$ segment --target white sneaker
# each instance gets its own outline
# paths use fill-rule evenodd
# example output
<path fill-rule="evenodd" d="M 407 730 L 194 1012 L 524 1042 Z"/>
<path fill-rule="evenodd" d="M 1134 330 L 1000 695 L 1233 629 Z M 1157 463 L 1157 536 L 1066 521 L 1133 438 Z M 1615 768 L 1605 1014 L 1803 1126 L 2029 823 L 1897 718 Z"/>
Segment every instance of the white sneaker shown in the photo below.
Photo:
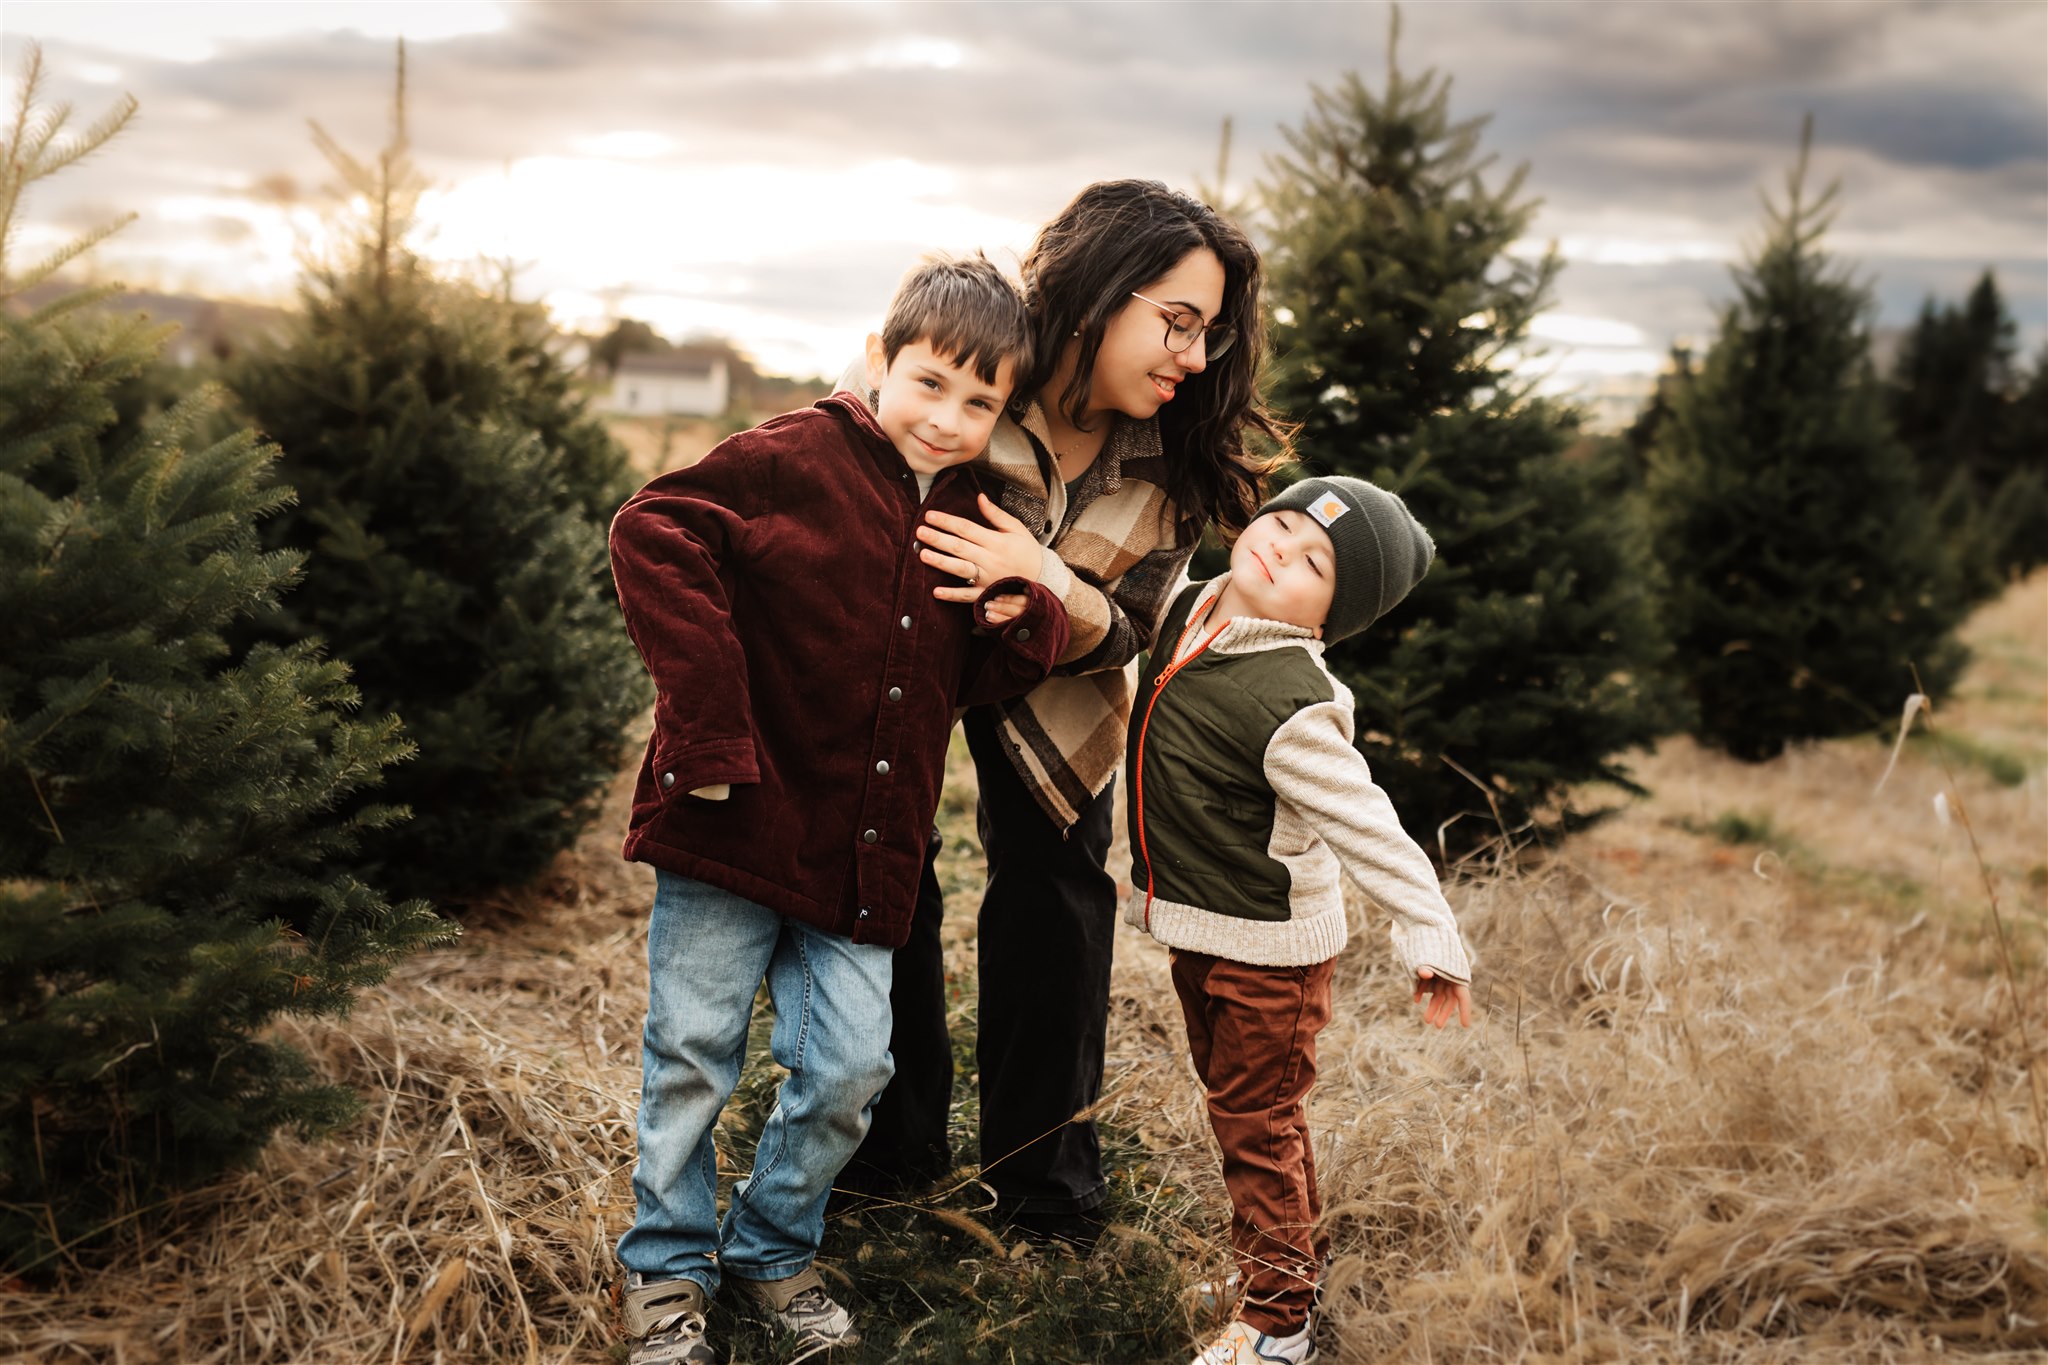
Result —
<path fill-rule="evenodd" d="M 1242 1278 L 1241 1271 L 1233 1270 L 1220 1280 L 1209 1280 L 1196 1283 L 1189 1292 L 1193 1307 L 1199 1314 L 1219 1316 L 1225 1309 L 1234 1307 L 1240 1294 Z"/>
<path fill-rule="evenodd" d="M 1241 1321 L 1234 1321 L 1192 1361 L 1194 1365 L 1306 1365 L 1318 1358 L 1312 1338 L 1313 1324 L 1312 1320 L 1298 1332 L 1284 1337 L 1274 1337 L 1259 1332 Z"/>
<path fill-rule="evenodd" d="M 630 1274 L 622 1298 L 622 1314 L 627 1335 L 635 1340 L 628 1365 L 717 1365 L 718 1355 L 706 1339 L 705 1296 L 702 1286 L 690 1279 L 647 1282 L 637 1271 Z"/>
<path fill-rule="evenodd" d="M 778 1326 L 795 1335 L 797 1347 L 808 1355 L 820 1350 L 857 1345 L 861 1338 L 849 1312 L 830 1297 L 815 1267 L 808 1267 L 794 1276 L 768 1282 L 729 1275 L 728 1282 L 755 1316 Z"/>

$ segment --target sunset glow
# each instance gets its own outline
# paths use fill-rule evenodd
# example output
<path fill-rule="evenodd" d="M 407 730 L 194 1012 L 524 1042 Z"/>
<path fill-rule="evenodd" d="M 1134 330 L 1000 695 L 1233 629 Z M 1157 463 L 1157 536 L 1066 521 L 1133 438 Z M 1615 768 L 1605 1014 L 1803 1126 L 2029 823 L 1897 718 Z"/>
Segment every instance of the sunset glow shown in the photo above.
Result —
<path fill-rule="evenodd" d="M 388 134 L 394 38 L 407 39 L 409 146 L 430 184 L 413 247 L 430 259 L 496 279 L 509 264 L 520 295 L 545 301 L 563 326 L 596 330 L 633 316 L 672 336 L 727 335 L 771 371 L 834 373 L 876 321 L 899 275 L 926 249 L 979 250 L 1012 267 L 1038 224 L 1088 180 L 1138 174 L 1194 190 L 1223 176 L 1259 237 L 1256 186 L 1309 109 L 1311 88 L 1384 71 L 1384 33 L 1343 6 L 1206 5 L 1200 25 L 1159 6 L 704 3 L 543 6 L 524 3 L 122 4 L 8 0 L 3 34 L 10 85 L 32 40 L 41 45 L 56 98 L 74 103 L 81 125 L 131 91 L 143 110 L 133 129 L 31 204 L 22 250 L 48 249 L 132 209 L 138 221 L 95 252 L 91 273 L 146 288 L 289 303 L 307 253 L 324 250 L 334 177 L 306 135 L 313 119 L 355 155 L 370 156 Z M 1878 280 L 1879 327 L 1901 325 L 1928 294 L 1956 295 L 1988 264 L 2010 283 L 2024 350 L 2048 340 L 2048 150 L 2042 144 L 2048 11 L 1990 6 L 1966 21 L 1933 9 L 1873 3 L 1807 8 L 1785 31 L 1807 47 L 1781 53 L 1758 37 L 1761 9 L 1693 4 L 1670 36 L 1607 5 L 1475 4 L 1404 11 L 1404 56 L 1454 75 L 1458 116 L 1486 115 L 1491 184 L 1521 164 L 1540 209 L 1509 253 L 1528 261 L 1556 248 L 1564 267 L 1529 340 L 1551 387 L 1651 376 L 1676 340 L 1705 334 L 1759 223 L 1757 193 L 1780 190 L 1804 111 L 1817 113 L 1816 183 L 1844 182 L 1830 243 Z M 1216 166 L 1224 118 L 1234 129 L 1228 168 Z"/>
<path fill-rule="evenodd" d="M 772 271 L 777 261 L 793 261 L 817 242 L 819 201 L 831 202 L 838 241 L 847 244 L 905 243 L 900 269 L 908 269 L 921 247 L 1018 252 L 1029 240 L 1032 224 L 983 214 L 960 201 L 950 171 L 905 160 L 816 168 L 793 175 L 785 166 L 685 166 L 658 159 L 626 161 L 603 157 L 532 157 L 427 196 L 421 205 L 426 255 L 456 264 L 488 259 L 519 263 L 523 288 L 541 295 L 565 327 L 601 328 L 617 315 L 637 316 L 670 335 L 719 334 L 743 338 L 760 363 L 776 369 L 809 372 L 837 368 L 878 321 L 883 295 L 871 316 L 834 322 L 810 314 L 799 297 L 778 310 L 744 302 L 737 284 L 742 270 Z"/>

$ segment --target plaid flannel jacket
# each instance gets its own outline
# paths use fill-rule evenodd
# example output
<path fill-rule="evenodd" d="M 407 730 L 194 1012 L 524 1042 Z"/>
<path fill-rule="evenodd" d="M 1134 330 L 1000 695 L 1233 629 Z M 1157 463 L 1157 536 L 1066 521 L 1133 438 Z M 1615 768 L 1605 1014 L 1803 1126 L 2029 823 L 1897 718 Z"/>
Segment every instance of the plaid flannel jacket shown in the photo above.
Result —
<path fill-rule="evenodd" d="M 1042 410 L 1033 404 L 1019 424 L 1006 416 L 998 425 L 979 466 L 1000 485 L 998 503 L 1032 529 L 1046 549 L 1039 581 L 1061 599 L 1070 619 L 1070 642 L 1051 676 L 1023 696 L 994 704 L 1001 718 L 1000 731 L 1015 769 L 1047 815 L 1063 829 L 1075 823 L 1081 808 L 1112 780 L 1124 756 L 1125 733 L 1137 686 L 1137 658 L 1150 644 L 1196 547 L 1176 545 L 1174 511 L 1165 491 L 1165 459 L 1156 421 L 1117 418 L 1103 451 L 1075 486 L 1072 499 L 1056 476 Z"/>

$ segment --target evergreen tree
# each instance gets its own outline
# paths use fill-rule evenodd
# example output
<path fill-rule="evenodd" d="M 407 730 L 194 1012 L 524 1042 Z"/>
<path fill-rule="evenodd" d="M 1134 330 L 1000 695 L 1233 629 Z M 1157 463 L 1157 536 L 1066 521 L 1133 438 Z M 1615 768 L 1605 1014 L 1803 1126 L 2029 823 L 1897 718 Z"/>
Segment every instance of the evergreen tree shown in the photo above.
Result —
<path fill-rule="evenodd" d="M 1616 502 L 1601 496 L 1594 469 L 1565 455 L 1577 432 L 1574 411 L 1521 392 L 1509 367 L 1560 266 L 1553 251 L 1534 258 L 1509 253 L 1537 208 L 1521 194 L 1526 167 L 1489 187 L 1479 144 L 1486 119 L 1452 120 L 1447 77 L 1403 75 L 1391 44 L 1385 89 L 1375 93 L 1353 74 L 1331 91 L 1315 90 L 1311 115 L 1288 135 L 1291 153 L 1271 162 L 1263 199 L 1271 216 L 1270 281 L 1276 355 L 1273 401 L 1301 426 L 1298 449 L 1308 469 L 1358 475 L 1400 492 L 1440 547 L 1436 566 L 1401 608 L 1328 656 L 1357 699 L 1361 749 L 1410 830 L 1426 847 L 1460 853 L 1499 831 L 1570 818 L 1558 805 L 1575 785 L 1598 780 L 1635 790 L 1618 756 L 1670 727 L 1672 694 L 1656 668 L 1663 651 L 1643 551 Z"/>
<path fill-rule="evenodd" d="M 1938 306 L 1931 296 L 1901 349 L 1891 387 L 1891 412 L 1899 435 L 1914 456 L 1926 488 L 1935 492 L 1960 473 L 1980 500 L 2002 480 L 2006 471 L 1998 466 L 1997 445 L 2014 384 L 2015 325 L 1998 290 L 1993 272 L 1985 271 L 1961 307 Z"/>
<path fill-rule="evenodd" d="M 1678 395 L 1653 452 L 1648 486 L 1654 537 L 1671 583 L 1667 611 L 1678 647 L 1677 667 L 1698 705 L 1698 737 L 1743 759 L 1769 759 L 1791 741 L 1869 730 L 1891 716 L 1915 686 L 1912 665 L 1929 692 L 1941 693 L 1959 671 L 1951 564 L 1916 484 L 1908 453 L 1893 432 L 1868 358 L 1869 291 L 1833 263 L 1821 246 L 1838 188 L 1807 198 L 1810 119 L 1782 208 L 1767 201 L 1768 229 L 1762 245 L 1734 276 L 1737 292 L 1698 374 Z"/>
<path fill-rule="evenodd" d="M 1998 565 L 2004 575 L 2026 573 L 2048 562 L 2048 464 L 2044 464 L 2043 452 L 2048 450 L 2048 347 L 2044 347 L 2007 409 L 1993 450 L 1995 466 L 2005 471 L 2001 482 L 1988 494 L 1989 540 L 1999 547 Z"/>
<path fill-rule="evenodd" d="M 1273 232 L 1270 300 L 1276 325 L 1274 393 L 1289 396 L 1303 446 L 1311 450 L 1400 443 L 1433 417 L 1485 402 L 1507 375 L 1505 351 L 1519 344 L 1547 300 L 1560 264 L 1554 250 L 1535 258 L 1506 251 L 1527 229 L 1540 202 L 1521 198 L 1526 165 L 1492 189 L 1482 179 L 1495 158 L 1478 154 L 1487 116 L 1454 122 L 1449 109 L 1449 79 L 1431 70 L 1412 80 L 1397 67 L 1398 14 L 1395 14 L 1385 91 L 1375 95 L 1355 73 L 1347 73 L 1333 91 L 1312 89 L 1312 110 L 1299 129 L 1283 129 L 1292 154 L 1273 159 L 1261 192 Z"/>
<path fill-rule="evenodd" d="M 1572 448 L 1576 457 L 1586 462 L 1601 501 L 1627 508 L 1626 517 L 1632 525 L 1641 519 L 1641 493 L 1646 475 L 1649 450 L 1654 445 L 1657 431 L 1670 414 L 1673 392 L 1690 381 L 1693 370 L 1690 348 L 1675 344 L 1670 349 L 1668 367 L 1657 376 L 1652 392 L 1632 423 L 1619 433 L 1588 433 Z"/>
<path fill-rule="evenodd" d="M 2042 491 L 2040 447 L 2018 439 L 2023 395 L 2013 363 L 2016 327 L 1988 269 L 1960 306 L 1940 305 L 1930 296 L 1900 351 L 1889 388 L 1890 409 L 1900 436 L 1912 454 L 1923 489 L 1934 502 L 1937 522 L 1958 556 L 1963 597 L 1973 603 L 1997 594 L 2012 571 L 2037 563 L 2044 552 L 2037 537 Z"/>
<path fill-rule="evenodd" d="M 1627 464 L 1630 484 L 1640 486 L 1647 467 L 1649 451 L 1655 444 L 1658 432 L 1671 413 L 1674 393 L 1692 380 L 1694 370 L 1690 348 L 1682 344 L 1675 344 L 1669 349 L 1670 366 L 1657 377 L 1649 400 L 1622 437 L 1627 453 Z"/>
<path fill-rule="evenodd" d="M 106 143 L 135 111 L 131 99 L 75 139 L 62 138 L 68 110 L 40 110 L 41 55 L 31 48 L 0 167 L 0 1038 L 0 1265 L 29 1269 L 172 1189 L 248 1156 L 281 1124 L 321 1131 L 353 1111 L 348 1091 L 319 1083 L 301 1057 L 260 1034 L 279 1013 L 337 1013 L 405 952 L 450 933 L 422 902 L 396 906 L 340 869 L 360 832 L 395 818 L 375 805 L 336 815 L 408 751 L 395 718 L 349 720 L 358 699 L 344 668 L 305 644 L 232 651 L 222 636 L 234 620 L 270 606 L 298 575 L 300 556 L 261 549 L 255 525 L 292 496 L 266 478 L 276 453 L 247 433 L 200 443 L 216 395 L 192 395 L 118 436 L 116 394 L 147 371 L 169 330 L 89 308 L 112 290 L 74 293 L 32 313 L 14 307 L 21 292 L 106 234 L 92 233 L 18 276 L 9 257 L 24 189 Z"/>
<path fill-rule="evenodd" d="M 559 360 L 549 345 L 556 332 L 544 305 L 500 297 L 478 298 L 475 306 L 495 310 L 501 327 L 503 363 L 480 376 L 489 382 L 455 399 L 469 412 L 531 433 L 561 474 L 567 506 L 600 528 L 608 528 L 612 516 L 638 486 L 623 447 L 612 438 L 602 419 L 590 411 L 575 374 Z M 611 591 L 608 572 L 601 576 L 605 591 Z"/>
<path fill-rule="evenodd" d="M 315 129 L 323 149 L 369 208 L 341 262 L 308 272 L 299 315 L 286 334 L 233 369 L 231 381 L 247 414 L 284 448 L 281 476 L 299 490 L 299 506 L 265 524 L 266 544 L 314 554 L 319 571 L 265 627 L 276 638 L 320 637 L 352 665 L 368 706 L 400 713 L 420 755 L 391 778 L 388 798 L 409 804 L 415 818 L 367 843 L 366 874 L 408 893 L 448 898 L 529 880 L 578 833 L 623 758 L 625 724 L 647 701 L 647 682 L 612 605 L 604 539 L 621 458 L 541 344 L 541 316 L 434 275 L 404 244 L 421 183 L 405 148 L 402 49 L 394 136 L 372 164 L 357 162 Z"/>

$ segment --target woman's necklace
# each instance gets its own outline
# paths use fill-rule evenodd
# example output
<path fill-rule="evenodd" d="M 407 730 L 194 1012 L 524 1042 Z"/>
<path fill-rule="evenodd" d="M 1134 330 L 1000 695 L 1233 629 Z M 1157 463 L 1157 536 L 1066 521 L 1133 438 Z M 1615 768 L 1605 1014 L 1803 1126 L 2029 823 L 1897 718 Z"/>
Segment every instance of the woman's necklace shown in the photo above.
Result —
<path fill-rule="evenodd" d="M 1051 443 L 1056 464 L 1063 482 L 1070 482 L 1084 473 L 1100 454 L 1106 443 L 1106 433 L 1076 431 L 1067 432 L 1065 441 L 1057 438 Z"/>

